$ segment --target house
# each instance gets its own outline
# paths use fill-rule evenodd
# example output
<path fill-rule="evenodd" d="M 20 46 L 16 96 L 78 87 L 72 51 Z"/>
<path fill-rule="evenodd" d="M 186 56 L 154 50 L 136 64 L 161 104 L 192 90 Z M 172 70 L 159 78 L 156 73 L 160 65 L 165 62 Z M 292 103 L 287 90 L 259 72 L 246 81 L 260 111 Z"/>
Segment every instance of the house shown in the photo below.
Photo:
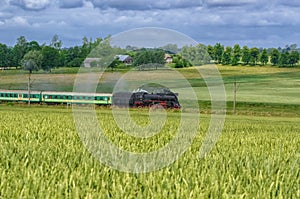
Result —
<path fill-rule="evenodd" d="M 173 62 L 172 56 L 169 54 L 165 54 L 165 57 L 164 58 L 165 62 L 169 64 Z"/>
<path fill-rule="evenodd" d="M 123 63 L 127 65 L 131 65 L 133 62 L 132 56 L 131 58 L 129 55 L 117 55 L 115 56 L 116 58 L 117 59 Z"/>
<path fill-rule="evenodd" d="M 86 58 L 83 63 L 84 67 L 88 67 L 88 68 L 92 67 L 91 64 L 93 62 L 99 62 L 100 60 L 100 58 Z"/>

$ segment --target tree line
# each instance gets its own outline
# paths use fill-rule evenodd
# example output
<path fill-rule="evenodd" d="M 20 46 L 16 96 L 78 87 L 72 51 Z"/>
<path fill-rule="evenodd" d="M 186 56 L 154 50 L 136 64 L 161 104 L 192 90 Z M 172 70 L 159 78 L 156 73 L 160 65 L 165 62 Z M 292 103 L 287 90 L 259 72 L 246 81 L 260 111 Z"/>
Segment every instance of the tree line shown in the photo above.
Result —
<path fill-rule="evenodd" d="M 246 46 L 241 47 L 238 43 L 233 46 L 225 46 L 217 42 L 214 46 L 199 44 L 196 46 L 185 46 L 178 48 L 176 44 L 172 44 L 156 49 L 140 49 L 128 46 L 126 49 L 115 48 L 111 47 L 108 38 L 100 39 L 102 38 L 93 39 L 85 37 L 82 40 L 82 45 L 65 48 L 62 47 L 62 42 L 57 35 L 54 35 L 49 45 L 44 44 L 40 44 L 36 41 L 27 41 L 24 36 L 20 36 L 17 40 L 15 45 L 11 47 L 4 44 L 0 43 L 0 68 L 15 67 L 22 67 L 30 72 L 41 69 L 48 71 L 55 67 L 79 67 L 89 54 L 96 57 L 101 56 L 103 62 L 107 63 L 112 61 L 115 55 L 121 53 L 131 55 L 134 59 L 133 68 L 143 64 L 152 63 L 164 64 L 164 53 L 170 53 L 174 61 L 169 66 L 177 68 L 213 63 L 227 65 L 265 65 L 270 64 L 275 66 L 288 67 L 293 67 L 299 63 L 299 51 L 296 44 L 284 46 L 286 48 L 260 48 L 254 47 L 250 48 Z M 117 67 L 118 62 L 114 62 L 109 67 Z M 108 53 L 110 57 L 108 58 Z"/>
<path fill-rule="evenodd" d="M 5 44 L 0 43 L 0 67 L 3 68 L 14 67 L 18 68 L 23 67 L 31 72 L 34 70 L 42 69 L 46 71 L 51 71 L 52 68 L 57 67 L 76 67 L 80 66 L 92 49 L 99 45 L 102 40 L 100 37 L 95 40 L 89 39 L 85 36 L 82 40 L 82 45 L 66 48 L 62 48 L 62 42 L 57 35 L 54 35 L 49 45 L 44 44 L 40 44 L 36 41 L 27 41 L 24 36 L 19 37 L 16 42 L 15 46 L 8 46 Z"/>
<path fill-rule="evenodd" d="M 260 48 L 254 47 L 250 48 L 246 46 L 240 47 L 240 45 L 236 44 L 232 47 L 229 46 L 225 47 L 219 43 L 217 43 L 213 46 L 209 45 L 207 47 L 207 52 L 210 57 L 210 62 L 214 62 L 218 64 L 229 65 L 233 65 L 233 66 L 241 64 L 242 65 L 265 65 L 270 64 L 274 66 L 288 67 L 292 67 L 298 64 L 300 59 L 299 52 L 299 48 L 298 50 L 296 44 L 289 46 L 287 45 L 285 49 L 277 48 L 270 48 L 268 49 L 264 48 Z"/>

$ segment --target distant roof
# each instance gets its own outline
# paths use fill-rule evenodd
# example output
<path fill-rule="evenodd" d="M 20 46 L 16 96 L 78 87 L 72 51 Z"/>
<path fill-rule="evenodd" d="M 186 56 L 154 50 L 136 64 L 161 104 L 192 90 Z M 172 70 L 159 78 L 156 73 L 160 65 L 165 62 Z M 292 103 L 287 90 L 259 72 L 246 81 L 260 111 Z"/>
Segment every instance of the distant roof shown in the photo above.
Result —
<path fill-rule="evenodd" d="M 128 55 L 116 55 L 116 56 L 120 61 L 124 61 L 128 58 L 132 58 Z"/>
<path fill-rule="evenodd" d="M 98 58 L 87 58 L 83 61 L 86 63 L 89 63 L 95 61 L 99 61 L 102 59 Z"/>

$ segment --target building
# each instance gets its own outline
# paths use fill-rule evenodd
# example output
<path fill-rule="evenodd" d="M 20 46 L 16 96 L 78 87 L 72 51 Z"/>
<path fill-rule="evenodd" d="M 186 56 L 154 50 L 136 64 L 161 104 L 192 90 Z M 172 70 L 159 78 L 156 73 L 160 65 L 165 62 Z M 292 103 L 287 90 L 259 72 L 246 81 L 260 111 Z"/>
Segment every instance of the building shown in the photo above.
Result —
<path fill-rule="evenodd" d="M 94 62 L 95 62 L 95 63 L 100 61 L 100 58 L 86 58 L 83 63 L 84 67 L 86 67 L 90 68 L 91 67 L 91 63 Z"/>
<path fill-rule="evenodd" d="M 115 57 L 120 61 L 123 63 L 127 65 L 131 65 L 133 62 L 132 56 L 131 58 L 129 55 L 116 55 Z"/>
<path fill-rule="evenodd" d="M 172 56 L 169 54 L 165 54 L 165 57 L 164 58 L 165 62 L 169 64 L 173 62 Z"/>

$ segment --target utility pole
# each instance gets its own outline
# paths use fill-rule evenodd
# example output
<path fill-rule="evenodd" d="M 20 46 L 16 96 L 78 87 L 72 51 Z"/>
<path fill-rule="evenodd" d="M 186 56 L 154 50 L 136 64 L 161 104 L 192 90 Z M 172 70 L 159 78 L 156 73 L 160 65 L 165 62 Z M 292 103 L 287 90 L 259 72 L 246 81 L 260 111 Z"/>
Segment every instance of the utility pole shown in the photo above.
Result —
<path fill-rule="evenodd" d="M 233 95 L 234 93 L 233 100 L 233 114 L 236 114 L 236 99 L 237 87 L 236 78 L 234 78 L 233 93 L 234 91 Z"/>
<path fill-rule="evenodd" d="M 28 78 L 28 106 L 30 106 L 30 100 L 31 88 L 30 90 L 31 84 L 31 71 L 29 71 Z"/>

